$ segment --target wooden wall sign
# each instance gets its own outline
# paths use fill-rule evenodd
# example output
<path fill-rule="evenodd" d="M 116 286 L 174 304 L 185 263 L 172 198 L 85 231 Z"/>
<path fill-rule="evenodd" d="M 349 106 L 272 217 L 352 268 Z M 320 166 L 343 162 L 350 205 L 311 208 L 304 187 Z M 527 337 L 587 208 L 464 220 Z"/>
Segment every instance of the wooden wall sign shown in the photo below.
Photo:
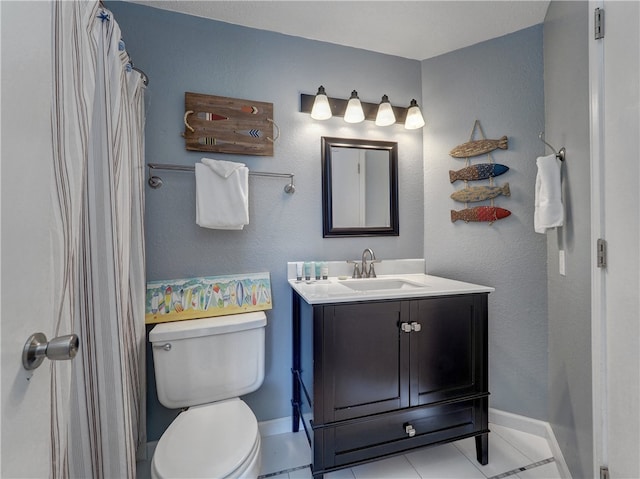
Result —
<path fill-rule="evenodd" d="M 272 103 L 185 92 L 184 138 L 186 150 L 264 156 L 273 156 L 273 143 L 278 138 L 274 134 L 273 111 Z"/>

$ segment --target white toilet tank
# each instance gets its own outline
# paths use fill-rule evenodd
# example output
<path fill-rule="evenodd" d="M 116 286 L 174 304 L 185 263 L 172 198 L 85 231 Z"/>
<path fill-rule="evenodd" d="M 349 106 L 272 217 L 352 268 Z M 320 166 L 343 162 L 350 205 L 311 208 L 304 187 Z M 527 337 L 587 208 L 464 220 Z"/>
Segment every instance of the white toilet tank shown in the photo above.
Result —
<path fill-rule="evenodd" d="M 248 313 L 157 324 L 148 335 L 152 345 L 157 392 L 160 403 L 166 407 L 174 409 L 209 403 L 240 396 L 254 391 L 260 387 L 264 378 L 266 317 L 263 311 Z"/>

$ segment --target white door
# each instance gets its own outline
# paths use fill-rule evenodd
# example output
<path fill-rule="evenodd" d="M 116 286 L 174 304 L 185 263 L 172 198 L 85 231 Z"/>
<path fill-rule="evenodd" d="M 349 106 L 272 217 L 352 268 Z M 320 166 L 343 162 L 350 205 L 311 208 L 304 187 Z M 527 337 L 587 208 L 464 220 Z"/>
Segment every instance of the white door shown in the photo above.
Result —
<path fill-rule="evenodd" d="M 22 368 L 21 357 L 23 345 L 32 333 L 43 331 L 50 339 L 53 325 L 53 304 L 50 284 L 52 259 L 50 246 L 51 202 L 48 185 L 52 174 L 50 100 L 52 83 L 51 60 L 51 7 L 49 2 L 0 2 L 1 42 L 2 147 L 0 168 L 1 182 L 1 381 L 1 421 L 2 431 L 0 476 L 15 478 L 45 478 L 49 476 L 50 398 L 49 367 L 48 360 L 31 375 Z"/>
<path fill-rule="evenodd" d="M 595 473 L 600 466 L 608 466 L 611 478 L 640 478 L 640 202 L 640 2 L 604 2 L 599 5 L 605 10 L 605 37 L 599 41 L 591 37 L 590 55 L 592 87 L 593 151 L 592 208 L 594 236 L 606 239 L 608 250 L 606 269 L 593 268 L 594 407 Z"/>

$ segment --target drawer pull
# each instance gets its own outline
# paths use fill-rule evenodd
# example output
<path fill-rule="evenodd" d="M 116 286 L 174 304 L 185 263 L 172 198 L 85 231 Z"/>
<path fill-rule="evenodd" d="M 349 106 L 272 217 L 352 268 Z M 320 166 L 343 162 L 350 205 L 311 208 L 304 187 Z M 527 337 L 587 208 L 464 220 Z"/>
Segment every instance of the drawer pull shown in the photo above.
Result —
<path fill-rule="evenodd" d="M 405 431 L 409 437 L 414 437 L 416 433 L 416 431 L 412 425 L 410 424 L 405 424 Z"/>
<path fill-rule="evenodd" d="M 410 333 L 412 331 L 412 327 L 410 323 L 403 322 L 405 323 L 401 323 L 401 330 L 406 333 Z"/>
<path fill-rule="evenodd" d="M 411 325 L 411 330 L 417 332 L 421 331 L 421 324 L 417 322 L 412 322 Z"/>

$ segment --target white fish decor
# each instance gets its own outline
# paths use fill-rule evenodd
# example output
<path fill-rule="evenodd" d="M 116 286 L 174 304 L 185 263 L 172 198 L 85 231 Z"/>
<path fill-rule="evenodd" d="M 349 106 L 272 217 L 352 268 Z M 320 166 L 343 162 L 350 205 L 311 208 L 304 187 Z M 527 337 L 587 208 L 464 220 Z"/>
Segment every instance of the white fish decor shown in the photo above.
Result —
<path fill-rule="evenodd" d="M 509 183 L 506 183 L 502 186 L 487 186 L 469 187 L 456 191 L 449 196 L 457 202 L 476 202 L 494 198 L 500 195 L 506 196 L 510 196 L 510 190 Z"/>
<path fill-rule="evenodd" d="M 496 149 L 508 149 L 508 140 L 507 136 L 503 136 L 499 139 L 486 139 L 470 141 L 463 144 L 459 145 L 450 151 L 450 156 L 457 158 L 466 158 L 481 155 L 495 150 Z"/>

